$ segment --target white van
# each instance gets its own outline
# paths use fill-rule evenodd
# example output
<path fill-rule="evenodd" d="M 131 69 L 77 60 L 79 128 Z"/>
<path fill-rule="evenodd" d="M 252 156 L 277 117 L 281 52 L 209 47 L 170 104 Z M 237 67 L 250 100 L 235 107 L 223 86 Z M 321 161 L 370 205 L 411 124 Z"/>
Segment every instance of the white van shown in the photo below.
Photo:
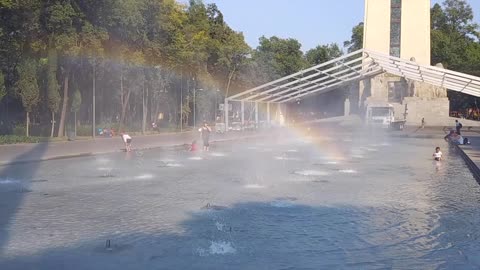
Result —
<path fill-rule="evenodd" d="M 381 126 L 387 128 L 394 122 L 394 110 L 393 106 L 388 105 L 386 106 L 369 106 L 367 109 L 367 115 L 366 120 L 368 125 L 374 125 Z"/>

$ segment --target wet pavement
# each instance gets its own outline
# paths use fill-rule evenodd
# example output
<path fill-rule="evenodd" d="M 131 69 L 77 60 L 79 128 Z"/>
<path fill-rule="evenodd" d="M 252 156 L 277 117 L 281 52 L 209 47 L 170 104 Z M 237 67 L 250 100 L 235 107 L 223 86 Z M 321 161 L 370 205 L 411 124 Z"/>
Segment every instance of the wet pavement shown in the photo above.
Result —
<path fill-rule="evenodd" d="M 0 145 L 0 166 L 8 164 L 44 160 L 76 157 L 117 152 L 123 152 L 125 149 L 123 142 L 119 136 L 111 137 L 99 137 L 95 140 L 88 140 L 70 141 L 24 144 Z M 173 147 L 185 144 L 189 144 L 194 140 L 199 138 L 199 132 L 190 131 L 192 132 L 174 133 L 167 133 L 154 135 L 138 136 L 133 136 L 132 145 L 132 149 L 148 149 L 164 147 Z M 263 130 L 256 132 L 231 132 L 227 134 L 222 134 L 212 133 L 211 138 L 212 141 L 219 141 L 232 140 L 251 137 L 262 136 Z"/>
<path fill-rule="evenodd" d="M 295 130 L 284 131 L 279 136 L 213 144 L 212 151 L 195 153 L 156 149 L 0 167 L 0 269 L 333 269 L 480 269 L 480 251 L 478 225 L 480 221 L 480 188 L 455 148 L 451 148 L 441 139 L 401 138 L 375 133 L 356 135 L 344 133 L 332 137 L 326 133 L 316 136 Z M 446 158 L 443 162 L 433 162 L 431 158 L 435 146 L 440 146 Z"/>

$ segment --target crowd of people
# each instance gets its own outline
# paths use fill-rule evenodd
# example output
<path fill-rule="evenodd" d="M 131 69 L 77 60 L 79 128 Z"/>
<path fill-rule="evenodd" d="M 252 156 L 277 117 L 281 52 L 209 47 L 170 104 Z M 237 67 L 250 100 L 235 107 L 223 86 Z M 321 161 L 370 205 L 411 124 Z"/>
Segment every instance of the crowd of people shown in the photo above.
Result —
<path fill-rule="evenodd" d="M 480 108 L 476 107 L 471 107 L 461 111 L 452 111 L 449 116 L 456 117 L 472 120 L 476 120 L 479 121 L 480 119 Z"/>

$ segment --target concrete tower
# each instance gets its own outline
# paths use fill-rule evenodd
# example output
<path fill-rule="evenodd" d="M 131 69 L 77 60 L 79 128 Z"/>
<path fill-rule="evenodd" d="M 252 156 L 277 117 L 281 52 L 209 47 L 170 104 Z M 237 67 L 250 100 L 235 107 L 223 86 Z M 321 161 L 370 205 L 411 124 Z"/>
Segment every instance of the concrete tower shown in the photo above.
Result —
<path fill-rule="evenodd" d="M 387 54 L 409 60 L 414 57 L 417 63 L 425 65 L 430 65 L 431 46 L 430 43 L 430 0 L 365 0 L 364 37 L 364 48 Z"/>
<path fill-rule="evenodd" d="M 365 0 L 364 37 L 363 48 L 387 55 L 398 57 L 407 60 L 412 60 L 423 65 L 431 65 L 430 11 L 431 5 L 430 0 Z M 364 112 L 368 106 L 394 106 L 395 118 L 407 120 L 407 124 L 419 124 L 424 117 L 427 123 L 439 125 L 441 119 L 448 119 L 449 102 L 446 96 L 446 89 L 433 86 L 425 83 L 407 80 L 400 77 L 388 74 L 383 74 L 360 82 L 358 91 L 353 91 L 351 97 L 359 103 L 354 102 L 351 106 L 357 106 L 360 113 Z"/>

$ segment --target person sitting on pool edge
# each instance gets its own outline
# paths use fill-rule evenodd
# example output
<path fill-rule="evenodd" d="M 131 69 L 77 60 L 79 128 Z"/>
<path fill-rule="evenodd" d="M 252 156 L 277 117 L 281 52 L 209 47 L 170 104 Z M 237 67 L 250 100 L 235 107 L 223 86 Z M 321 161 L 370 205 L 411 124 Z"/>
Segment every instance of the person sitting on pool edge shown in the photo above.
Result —
<path fill-rule="evenodd" d="M 436 147 L 434 154 L 433 153 L 434 160 L 439 161 L 443 160 L 442 159 L 442 152 L 440 151 L 440 147 Z"/>

